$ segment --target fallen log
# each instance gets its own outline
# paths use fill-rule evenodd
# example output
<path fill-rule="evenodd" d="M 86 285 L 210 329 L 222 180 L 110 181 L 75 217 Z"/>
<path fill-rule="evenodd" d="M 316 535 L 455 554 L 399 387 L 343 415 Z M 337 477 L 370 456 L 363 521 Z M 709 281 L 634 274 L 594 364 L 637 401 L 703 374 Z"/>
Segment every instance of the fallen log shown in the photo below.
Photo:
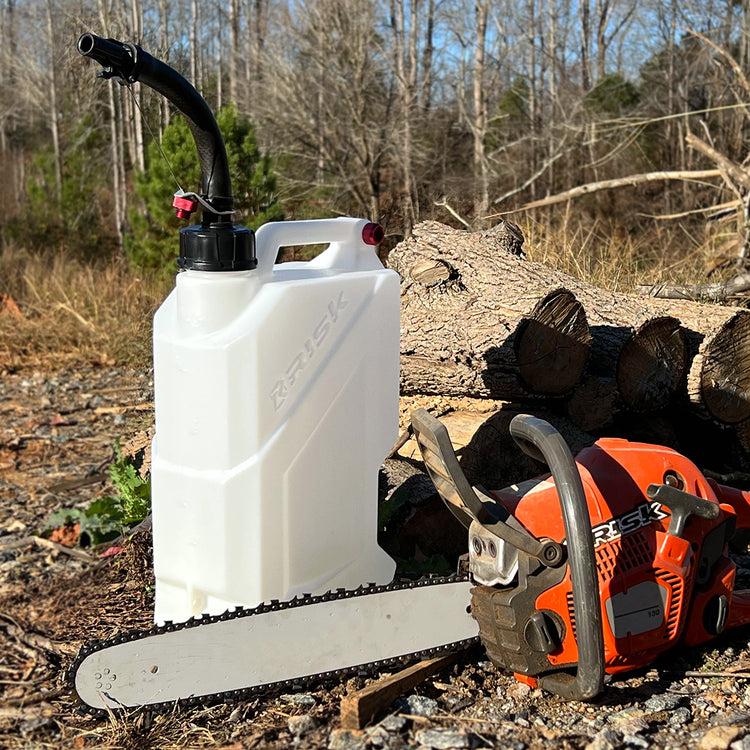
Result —
<path fill-rule="evenodd" d="M 530 457 L 519 448 L 510 434 L 509 426 L 512 419 L 519 413 L 529 413 L 547 421 L 558 430 L 574 455 L 596 441 L 593 436 L 581 430 L 565 417 L 538 406 L 508 404 L 485 420 L 479 425 L 470 441 L 464 446 L 459 458 L 459 462 L 469 482 L 490 489 L 499 489 L 549 471 L 546 465 Z"/>
<path fill-rule="evenodd" d="M 669 301 L 653 300 L 662 310 L 679 318 L 685 331 L 690 362 L 686 383 L 687 394 L 691 404 L 700 414 L 711 418 L 722 424 L 736 424 L 750 417 L 750 312 L 744 309 L 677 300 Z"/>
<path fill-rule="evenodd" d="M 645 296 L 666 299 L 672 299 L 714 303 L 724 303 L 730 298 L 750 290 L 750 273 L 745 272 L 723 282 L 687 285 L 677 285 L 659 284 L 639 285 L 637 289 L 638 293 Z"/>
<path fill-rule="evenodd" d="M 435 222 L 426 222 L 415 227 L 413 237 L 399 244 L 389 255 L 389 265 L 401 275 L 401 388 L 403 394 L 419 393 L 513 399 L 535 395 L 560 395 L 572 389 L 581 378 L 589 353 L 590 337 L 584 309 L 564 284 L 565 276 L 505 250 L 506 236 L 496 232 L 467 233 Z"/>
<path fill-rule="evenodd" d="M 504 232 L 465 232 L 430 221 L 416 226 L 413 237 L 392 250 L 388 264 L 402 276 L 401 393 L 436 393 L 520 400 L 533 396 L 565 396 L 581 381 L 587 361 L 592 375 L 615 379 L 618 394 L 627 408 L 646 412 L 666 405 L 681 383 L 687 364 L 686 347 L 678 320 L 642 298 L 602 290 L 503 249 Z"/>
<path fill-rule="evenodd" d="M 614 378 L 586 375 L 567 400 L 566 405 L 566 411 L 568 416 L 577 427 L 584 431 L 591 431 L 600 430 L 610 423 L 619 409 L 617 386 Z"/>

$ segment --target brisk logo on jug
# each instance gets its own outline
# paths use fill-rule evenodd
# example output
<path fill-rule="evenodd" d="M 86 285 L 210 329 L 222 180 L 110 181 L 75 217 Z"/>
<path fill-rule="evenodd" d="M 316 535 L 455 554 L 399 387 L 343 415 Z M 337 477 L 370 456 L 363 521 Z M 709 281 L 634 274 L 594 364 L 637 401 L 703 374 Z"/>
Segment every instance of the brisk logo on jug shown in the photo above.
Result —
<path fill-rule="evenodd" d="M 274 407 L 274 411 L 278 411 L 282 407 L 301 374 L 313 360 L 334 326 L 339 320 L 341 311 L 347 307 L 348 303 L 341 292 L 337 299 L 329 301 L 325 313 L 315 326 L 310 336 L 305 339 L 302 349 L 296 354 L 282 376 L 275 383 L 270 394 Z"/>

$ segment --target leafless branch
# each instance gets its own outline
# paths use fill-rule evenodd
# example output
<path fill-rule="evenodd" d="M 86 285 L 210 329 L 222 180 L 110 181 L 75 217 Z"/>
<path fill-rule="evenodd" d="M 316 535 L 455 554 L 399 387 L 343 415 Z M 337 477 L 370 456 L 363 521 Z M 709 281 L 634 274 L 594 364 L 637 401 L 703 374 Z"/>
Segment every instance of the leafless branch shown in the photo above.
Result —
<path fill-rule="evenodd" d="M 563 202 L 602 190 L 611 189 L 665 180 L 677 180 L 696 181 L 723 176 L 721 170 L 716 169 L 708 170 L 694 170 L 660 171 L 633 175 L 626 177 L 600 181 L 579 186 L 555 195 L 534 201 L 521 206 L 519 210 L 527 210 Z"/>

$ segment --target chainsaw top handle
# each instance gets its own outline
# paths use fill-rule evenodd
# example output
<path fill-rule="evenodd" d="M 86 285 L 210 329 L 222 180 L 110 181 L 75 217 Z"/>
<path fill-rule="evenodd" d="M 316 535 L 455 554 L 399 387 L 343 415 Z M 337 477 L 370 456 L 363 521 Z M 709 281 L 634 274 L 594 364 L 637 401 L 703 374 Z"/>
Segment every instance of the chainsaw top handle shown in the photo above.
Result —
<path fill-rule="evenodd" d="M 601 692 L 604 676 L 604 647 L 601 608 L 593 538 L 586 496 L 576 464 L 568 446 L 557 430 L 544 420 L 520 413 L 510 423 L 510 433 L 521 449 L 530 456 L 547 464 L 551 470 L 562 511 L 572 583 L 578 653 L 578 664 L 575 676 L 562 672 L 545 675 L 538 679 L 539 686 L 569 700 L 589 700 Z"/>

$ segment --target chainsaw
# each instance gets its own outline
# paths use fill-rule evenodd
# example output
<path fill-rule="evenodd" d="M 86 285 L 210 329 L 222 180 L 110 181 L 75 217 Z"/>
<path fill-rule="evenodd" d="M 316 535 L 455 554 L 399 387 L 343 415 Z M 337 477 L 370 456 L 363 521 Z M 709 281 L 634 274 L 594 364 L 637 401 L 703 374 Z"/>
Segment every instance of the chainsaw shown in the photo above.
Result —
<path fill-rule="evenodd" d="M 668 449 L 616 440 L 602 440 L 573 459 L 561 436 L 546 422 L 522 414 L 511 422 L 511 434 L 525 452 L 546 462 L 552 474 L 492 493 L 470 485 L 462 472 L 445 427 L 423 410 L 412 414 L 412 425 L 430 477 L 451 511 L 468 530 L 468 575 L 354 586 L 213 613 L 205 612 L 85 646 L 68 670 L 79 699 L 94 712 L 147 706 L 162 711 L 175 706 L 239 700 L 261 691 L 295 688 L 355 671 L 370 670 L 465 647 L 481 640 L 493 662 L 522 680 L 570 699 L 589 700 L 601 691 L 605 674 L 641 667 L 675 643 L 697 644 L 750 619 L 750 594 L 733 591 L 736 568 L 726 550 L 735 528 L 750 529 L 749 496 L 705 479 L 688 460 Z M 79 41 L 79 51 L 104 65 L 103 76 L 131 82 L 139 79 L 164 94 L 187 115 L 201 157 L 205 194 L 175 197 L 175 208 L 189 215 L 199 203 L 204 209 L 204 225 L 181 230 L 181 268 L 242 271 L 256 267 L 253 235 L 225 218 L 233 212 L 229 178 L 215 164 L 225 162 L 220 133 L 204 100 L 175 72 L 134 45 L 84 34 Z"/>

